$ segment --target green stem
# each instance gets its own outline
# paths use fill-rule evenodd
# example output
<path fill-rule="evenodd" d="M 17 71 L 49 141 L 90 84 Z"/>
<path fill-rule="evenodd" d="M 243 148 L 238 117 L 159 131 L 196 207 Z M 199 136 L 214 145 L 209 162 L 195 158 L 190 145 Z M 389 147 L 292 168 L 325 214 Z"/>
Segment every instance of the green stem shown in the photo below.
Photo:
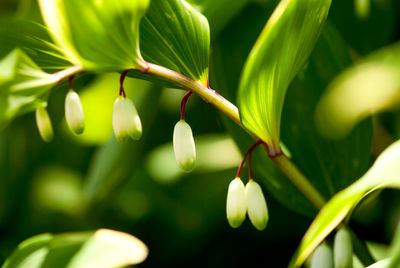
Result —
<path fill-rule="evenodd" d="M 215 107 L 225 114 L 240 126 L 256 140 L 260 140 L 259 137 L 245 128 L 240 120 L 239 111 L 237 107 L 213 90 L 181 74 L 162 66 L 150 63 L 145 63 L 140 71 L 144 74 L 151 75 L 171 82 L 195 93 L 204 99 L 208 103 Z M 279 147 L 273 152 L 271 151 L 272 147 L 264 147 L 271 157 L 274 162 L 292 182 L 310 201 L 318 210 L 324 205 L 325 200 L 315 187 L 287 157 L 280 152 Z"/>
<path fill-rule="evenodd" d="M 281 170 L 292 182 L 310 201 L 316 208 L 320 209 L 324 205 L 326 201 L 325 199 L 308 179 L 301 172 L 293 162 L 283 154 L 279 155 L 271 158 L 274 162 Z"/>
<path fill-rule="evenodd" d="M 70 67 L 61 71 L 51 74 L 51 78 L 55 83 L 59 83 L 60 82 L 64 79 L 74 75 L 83 71 L 83 67 L 81 66 L 73 66 L 71 67 Z"/>

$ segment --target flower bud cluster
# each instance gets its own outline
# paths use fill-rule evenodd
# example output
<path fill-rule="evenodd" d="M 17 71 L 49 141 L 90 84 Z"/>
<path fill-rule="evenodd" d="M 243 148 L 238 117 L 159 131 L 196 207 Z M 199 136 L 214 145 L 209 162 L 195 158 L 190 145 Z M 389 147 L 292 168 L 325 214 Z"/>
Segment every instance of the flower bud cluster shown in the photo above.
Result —
<path fill-rule="evenodd" d="M 133 102 L 129 99 L 124 96 L 119 96 L 114 103 L 113 118 L 112 120 L 114 133 L 117 140 L 122 143 L 128 141 L 129 137 L 135 140 L 139 140 L 142 135 L 142 126 L 141 121 L 136 108 Z"/>
<path fill-rule="evenodd" d="M 247 213 L 253 226 L 260 231 L 264 229 L 267 225 L 269 217 L 268 212 L 267 205 L 261 188 L 258 183 L 251 179 L 249 181 L 245 186 L 239 177 L 236 177 L 230 184 L 228 190 L 226 209 L 227 217 L 230 226 L 234 228 L 238 228 L 242 224 L 245 219 Z"/>
<path fill-rule="evenodd" d="M 331 247 L 325 242 L 318 246 L 313 255 L 311 261 L 311 268 L 329 267 L 332 268 L 351 268 L 353 263 L 353 248 L 351 239 L 351 235 L 348 229 L 342 226 L 336 233 L 334 238 L 333 247 L 333 252 Z"/>

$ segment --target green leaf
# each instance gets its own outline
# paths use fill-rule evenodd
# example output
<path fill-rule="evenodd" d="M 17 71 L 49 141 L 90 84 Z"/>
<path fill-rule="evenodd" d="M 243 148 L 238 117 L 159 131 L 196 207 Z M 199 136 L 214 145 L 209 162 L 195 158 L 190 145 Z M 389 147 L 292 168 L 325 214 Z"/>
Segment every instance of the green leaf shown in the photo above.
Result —
<path fill-rule="evenodd" d="M 233 1 L 229 0 L 189 0 L 189 2 L 203 14 L 206 16 L 209 22 L 211 30 L 213 36 L 215 36 L 225 27 L 227 23 L 239 13 L 250 1 L 248 0 L 237 0 Z"/>
<path fill-rule="evenodd" d="M 329 17 L 331 21 L 343 36 L 349 46 L 362 55 L 382 47 L 393 41 L 393 36 L 397 33 L 398 0 L 386 0 L 382 1 L 368 0 L 349 0 L 347 1 L 333 1 Z"/>
<path fill-rule="evenodd" d="M 333 78 L 351 64 L 350 54 L 345 43 L 330 24 L 326 25 L 305 69 L 295 79 L 289 88 L 282 113 L 282 125 L 281 136 L 283 141 L 291 153 L 293 161 L 319 191 L 328 199 L 336 193 L 349 185 L 359 178 L 367 170 L 370 158 L 372 134 L 372 125 L 371 120 L 367 120 L 361 124 L 345 139 L 338 141 L 330 141 L 321 136 L 313 119 L 318 102 L 324 90 Z"/>
<path fill-rule="evenodd" d="M 101 268 L 118 267 L 137 264 L 142 262 L 147 256 L 148 250 L 145 244 L 135 237 L 128 234 L 106 229 L 100 229 L 93 232 L 67 233 L 58 235 L 46 234 L 39 235 L 28 239 L 21 243 L 18 247 L 6 261 L 2 267 L 4 268 L 21 267 L 39 268 L 64 267 L 97 267 Z"/>
<path fill-rule="evenodd" d="M 390 247 L 389 257 L 390 255 L 391 257 L 390 264 L 385 267 L 390 268 L 396 268 L 400 266 L 400 226 L 398 223 L 397 229 L 396 231 Z"/>
<path fill-rule="evenodd" d="M 208 72 L 210 37 L 208 21 L 205 17 L 186 2 L 182 0 L 152 0 L 148 11 L 141 23 L 140 32 L 140 45 L 143 56 L 145 60 L 171 69 L 205 85 L 208 85 Z M 130 75 L 142 78 L 144 77 L 138 73 L 131 72 Z"/>
<path fill-rule="evenodd" d="M 279 147 L 281 114 L 287 89 L 291 82 L 304 65 L 313 48 L 328 14 L 331 0 L 283 0 L 277 7 L 254 46 L 246 62 L 241 79 L 238 96 L 241 119 L 246 128 L 247 128 L 266 142 L 270 149 L 270 154 L 273 155 L 280 151 Z"/>
<path fill-rule="evenodd" d="M 18 49 L 17 48 L 0 61 L 0 129 L 6 125 L 11 120 L 17 116 L 23 114 L 33 111 L 39 107 L 45 107 L 47 104 L 46 100 L 48 91 L 56 82 L 52 76 L 42 71 L 25 53 Z"/>
<path fill-rule="evenodd" d="M 29 21 L 14 21 L 10 22 L 0 22 L 0 43 L 2 44 L 0 47 L 0 57 L 4 57 L 10 52 L 17 47 L 23 51 L 39 66 L 47 71 L 51 71 L 63 69 L 71 66 L 71 64 L 62 54 L 59 48 L 51 42 L 51 39 L 47 30 L 43 25 Z"/>
<path fill-rule="evenodd" d="M 366 171 L 369 159 L 372 129 L 370 121 L 362 123 L 347 139 L 335 142 L 328 141 L 320 136 L 311 118 L 314 116 L 315 108 L 324 89 L 333 78 L 351 63 L 350 56 L 345 43 L 334 29 L 328 24 L 325 28 L 311 56 L 306 68 L 301 72 L 289 88 L 282 116 L 282 139 L 289 150 L 293 161 L 325 197 L 330 197 L 353 182 Z M 251 46 L 251 42 L 257 35 L 257 28 L 262 27 L 262 13 L 268 15 L 268 11 L 256 6 L 245 10 L 241 16 L 225 30 L 217 40 L 211 62 L 211 81 L 215 82 L 212 86 L 223 95 L 234 102 L 240 69 Z M 255 150 L 253 167 L 255 171 L 255 176 L 279 202 L 297 212 L 307 215 L 313 215 L 316 211 L 309 202 L 282 173 L 269 158 L 263 150 Z M 244 131 L 228 120 L 223 120 L 225 126 L 241 149 L 243 154 L 254 141 Z M 252 18 L 245 17 L 250 13 Z M 235 46 L 230 45 L 235 41 Z"/>
<path fill-rule="evenodd" d="M 345 189 L 334 196 L 321 210 L 302 239 L 301 243 L 291 261 L 289 267 L 300 267 L 307 258 L 322 241 L 342 222 L 361 200 L 365 196 L 373 191 L 387 187 L 394 188 L 400 188 L 399 170 L 400 164 L 400 139 L 387 148 L 377 159 L 372 167 L 357 181 Z"/>
<path fill-rule="evenodd" d="M 256 5 L 251 6 L 247 8 L 230 24 L 228 28 L 222 31 L 215 43 L 211 60 L 210 72 L 212 85 L 219 93 L 234 103 L 237 91 L 241 69 L 253 44 L 253 40 L 256 39 L 266 20 L 273 10 L 272 4 L 266 8 Z M 260 182 L 276 200 L 292 210 L 305 215 L 312 216 L 318 212 L 313 206 L 304 196 L 286 177 L 277 167 L 268 156 L 265 150 L 259 148 L 254 151 L 252 164 L 255 179 Z M 225 116 L 221 115 L 225 127 L 230 134 L 234 139 L 243 154 L 255 142 L 246 132 Z"/>
<path fill-rule="evenodd" d="M 326 137 L 335 138 L 341 138 L 347 135 L 357 123 L 369 116 L 370 114 L 392 109 L 400 103 L 400 79 L 399 75 L 400 69 L 400 43 L 397 43 L 372 54 L 359 63 L 340 74 L 330 85 L 320 102 L 317 109 L 316 120 L 321 131 Z"/>
<path fill-rule="evenodd" d="M 108 0 L 99 1 L 95 0 L 79 1 L 81 0 L 39 0 L 41 11 L 45 22 L 49 29 L 56 44 L 62 48 L 63 52 L 73 64 L 83 66 L 85 70 L 102 71 L 119 71 L 127 69 L 132 69 L 141 67 L 143 61 L 140 53 L 139 44 L 139 24 L 142 17 L 145 13 L 150 0 L 122 0 L 118 1 Z"/>

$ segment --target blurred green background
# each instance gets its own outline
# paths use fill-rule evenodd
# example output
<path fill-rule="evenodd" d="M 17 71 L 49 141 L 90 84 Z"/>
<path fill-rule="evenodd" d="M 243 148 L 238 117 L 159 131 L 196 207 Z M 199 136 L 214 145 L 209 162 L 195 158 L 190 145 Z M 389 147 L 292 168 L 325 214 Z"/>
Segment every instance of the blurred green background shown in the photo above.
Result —
<path fill-rule="evenodd" d="M 51 93 L 48 108 L 55 131 L 55 139 L 49 144 L 43 143 L 37 131 L 33 114 L 20 117 L 0 133 L 0 262 L 4 261 L 21 241 L 34 235 L 47 232 L 56 233 L 107 228 L 123 231 L 135 235 L 148 245 L 151 254 L 141 267 L 177 266 L 206 267 L 285 267 L 312 219 L 285 208 L 265 193 L 270 213 L 270 223 L 264 232 L 256 231 L 248 221 L 239 229 L 230 229 L 225 216 L 226 191 L 240 161 L 241 155 L 234 142 L 226 132 L 222 116 L 213 108 L 194 95 L 189 101 L 186 115 L 195 135 L 199 163 L 192 174 L 183 174 L 176 165 L 172 149 L 172 130 L 179 117 L 179 102 L 185 91 L 165 88 L 138 80 L 129 79 L 126 84 L 128 95 L 134 99 L 142 119 L 144 131 L 142 140 L 121 145 L 113 138 L 111 123 L 112 105 L 118 93 L 118 74 L 87 75 L 74 79 L 74 87 L 80 94 L 83 103 L 87 128 L 82 136 L 73 136 L 67 129 L 64 118 L 64 100 L 68 88 L 64 82 Z M 334 0 L 328 22 L 337 28 L 357 58 L 400 39 L 400 2 L 396 0 L 373 0 L 370 16 L 364 20 L 355 16 L 353 0 Z M 278 1 L 261 0 L 257 1 L 237 0 L 230 4 L 225 1 L 197 0 L 197 4 L 203 3 L 203 11 L 209 18 L 212 35 L 211 62 L 216 66 L 214 48 L 224 40 L 245 34 L 247 46 L 241 55 L 231 56 L 244 59 Z M 385 190 L 383 194 L 371 196 L 357 211 L 352 226 L 362 239 L 389 245 L 396 224 L 400 218 L 400 197 L 397 191 Z M 23 19 L 41 21 L 36 0 L 0 0 L 0 25 Z M 377 116 L 382 132 L 375 132 L 375 150 L 380 151 L 379 141 L 400 139 L 400 112 Z M 6 44 L 0 44 L 0 57 L 10 51 Z M 237 80 L 233 72 L 226 80 Z M 235 46 L 235 41 L 227 45 Z"/>

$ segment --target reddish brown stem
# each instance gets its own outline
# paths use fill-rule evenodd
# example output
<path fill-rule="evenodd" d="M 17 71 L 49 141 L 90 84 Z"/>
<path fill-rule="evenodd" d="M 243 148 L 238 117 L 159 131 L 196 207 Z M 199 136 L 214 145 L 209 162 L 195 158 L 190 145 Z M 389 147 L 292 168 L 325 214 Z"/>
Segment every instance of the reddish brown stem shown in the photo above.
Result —
<path fill-rule="evenodd" d="M 237 177 L 241 178 L 240 177 L 241 172 L 247 157 L 257 146 L 264 143 L 262 140 L 259 140 L 253 144 L 245 153 L 241 163 L 239 167 L 237 172 L 236 177 Z"/>
<path fill-rule="evenodd" d="M 119 95 L 124 97 L 125 98 L 126 98 L 126 94 L 123 86 L 124 81 L 129 70 L 126 70 L 122 72 L 120 79 L 120 88 Z"/>
<path fill-rule="evenodd" d="M 192 93 L 192 92 L 190 89 L 184 96 L 182 99 L 181 103 L 180 112 L 180 119 L 183 120 L 185 119 L 185 110 L 186 104 L 188 100 Z"/>

